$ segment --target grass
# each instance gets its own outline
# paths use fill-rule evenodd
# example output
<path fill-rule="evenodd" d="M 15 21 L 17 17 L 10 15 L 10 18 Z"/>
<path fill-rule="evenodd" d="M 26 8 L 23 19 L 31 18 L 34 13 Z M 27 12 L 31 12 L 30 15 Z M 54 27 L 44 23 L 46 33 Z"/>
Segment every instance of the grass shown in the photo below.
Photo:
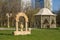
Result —
<path fill-rule="evenodd" d="M 15 36 L 11 33 L 15 31 L 10 30 L 0 30 L 0 40 L 60 40 L 60 29 L 34 29 L 33 31 L 32 29 L 32 34 L 30 35 L 28 35 L 22 36 L 23 35 Z"/>

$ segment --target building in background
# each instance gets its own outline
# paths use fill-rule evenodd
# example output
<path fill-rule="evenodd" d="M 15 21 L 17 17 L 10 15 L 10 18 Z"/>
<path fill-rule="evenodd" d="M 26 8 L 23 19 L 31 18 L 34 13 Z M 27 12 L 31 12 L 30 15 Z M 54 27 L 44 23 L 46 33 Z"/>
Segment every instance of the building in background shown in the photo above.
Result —
<path fill-rule="evenodd" d="M 33 0 L 31 1 L 32 7 L 34 10 L 35 8 L 35 0 Z"/>
<path fill-rule="evenodd" d="M 50 9 L 52 12 L 52 0 L 44 0 L 44 7 Z"/>
<path fill-rule="evenodd" d="M 40 0 L 35 0 L 35 8 L 40 8 Z"/>
<path fill-rule="evenodd" d="M 33 0 L 32 3 L 33 8 L 40 8 L 40 9 L 45 7 L 46 8 L 50 9 L 51 11 L 52 9 L 52 0 Z"/>
<path fill-rule="evenodd" d="M 44 0 L 32 0 L 32 7 L 35 8 L 41 8 L 39 9 L 44 8 Z"/>
<path fill-rule="evenodd" d="M 40 9 L 43 8 L 44 8 L 44 0 L 40 0 Z"/>

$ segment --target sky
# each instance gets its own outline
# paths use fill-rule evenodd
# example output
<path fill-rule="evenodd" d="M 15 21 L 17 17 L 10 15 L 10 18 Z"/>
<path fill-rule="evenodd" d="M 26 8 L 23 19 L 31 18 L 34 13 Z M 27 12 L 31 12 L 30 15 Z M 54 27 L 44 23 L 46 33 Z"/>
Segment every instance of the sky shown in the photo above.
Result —
<path fill-rule="evenodd" d="M 52 0 L 53 6 L 52 4 L 53 11 L 58 11 L 60 8 L 60 0 Z"/>

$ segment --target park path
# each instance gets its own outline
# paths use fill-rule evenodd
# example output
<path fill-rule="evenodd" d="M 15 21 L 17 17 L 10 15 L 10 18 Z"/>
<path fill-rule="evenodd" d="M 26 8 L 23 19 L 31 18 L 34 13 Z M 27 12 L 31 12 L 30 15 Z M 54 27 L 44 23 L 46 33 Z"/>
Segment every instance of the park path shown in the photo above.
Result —
<path fill-rule="evenodd" d="M 0 30 L 15 30 L 15 28 L 0 28 Z"/>
<path fill-rule="evenodd" d="M 14 28 L 0 28 L 0 30 L 17 30 Z M 32 31 L 32 29 L 35 30 L 41 30 L 36 28 L 31 28 Z M 20 29 L 19 28 L 19 30 L 20 30 Z"/>

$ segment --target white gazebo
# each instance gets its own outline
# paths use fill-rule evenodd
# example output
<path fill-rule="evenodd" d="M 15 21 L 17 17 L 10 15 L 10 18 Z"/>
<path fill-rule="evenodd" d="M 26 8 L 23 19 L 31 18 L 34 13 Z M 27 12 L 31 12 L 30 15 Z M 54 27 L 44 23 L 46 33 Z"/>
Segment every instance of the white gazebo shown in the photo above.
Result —
<path fill-rule="evenodd" d="M 35 15 L 35 25 L 40 28 L 56 28 L 56 15 L 52 13 L 49 9 L 45 8 L 43 8 L 36 14 Z"/>

